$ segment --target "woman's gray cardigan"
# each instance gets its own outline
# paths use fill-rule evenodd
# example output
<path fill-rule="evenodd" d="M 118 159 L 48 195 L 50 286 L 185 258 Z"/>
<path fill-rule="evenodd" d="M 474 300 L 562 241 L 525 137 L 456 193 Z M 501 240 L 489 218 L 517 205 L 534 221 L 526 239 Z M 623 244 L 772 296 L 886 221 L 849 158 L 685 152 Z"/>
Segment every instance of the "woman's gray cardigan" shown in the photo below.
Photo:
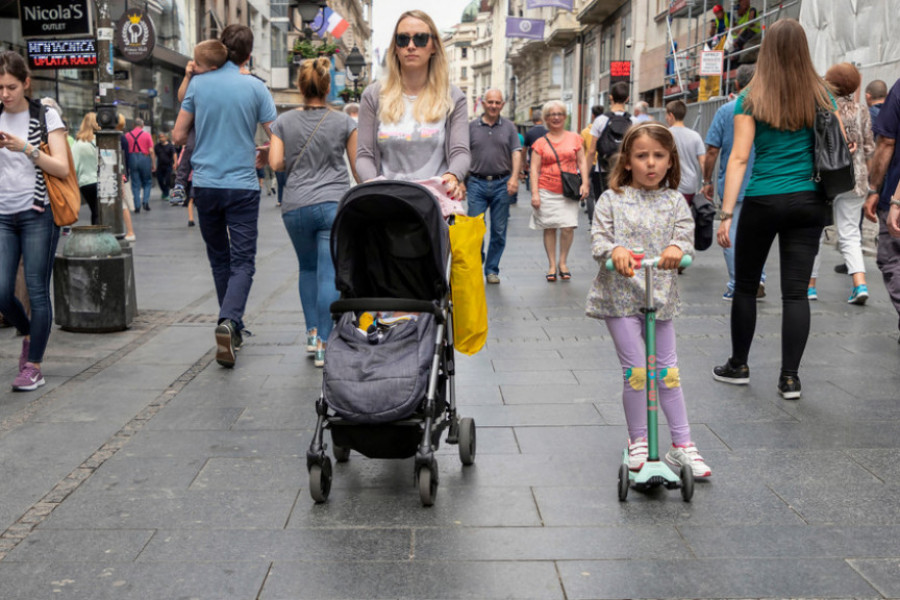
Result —
<path fill-rule="evenodd" d="M 379 123 L 377 115 L 382 83 L 377 82 L 365 88 L 361 100 L 358 127 L 358 144 L 356 160 L 357 172 L 362 181 L 368 181 L 382 174 L 381 156 L 377 143 L 377 134 Z M 455 175 L 460 182 L 464 181 L 470 166 L 470 161 L 468 114 L 465 95 L 455 86 L 451 86 L 451 96 L 454 106 L 445 122 L 445 150 L 449 172 Z M 440 176 L 444 173 L 436 173 L 435 176 Z"/>

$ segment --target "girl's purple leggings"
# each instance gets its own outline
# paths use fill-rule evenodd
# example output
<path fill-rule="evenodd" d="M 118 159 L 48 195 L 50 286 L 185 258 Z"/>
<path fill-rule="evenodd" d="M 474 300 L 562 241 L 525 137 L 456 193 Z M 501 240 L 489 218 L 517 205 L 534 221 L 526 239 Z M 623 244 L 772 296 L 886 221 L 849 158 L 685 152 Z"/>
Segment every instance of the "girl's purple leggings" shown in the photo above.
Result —
<path fill-rule="evenodd" d="M 605 322 L 614 342 L 623 373 L 623 402 L 629 435 L 632 441 L 647 436 L 646 371 L 646 355 L 644 335 L 644 316 L 633 315 L 625 317 L 606 317 Z M 676 340 L 672 320 L 656 320 L 656 356 L 659 404 L 665 414 L 673 444 L 680 445 L 690 442 L 690 430 L 677 365 Z"/>

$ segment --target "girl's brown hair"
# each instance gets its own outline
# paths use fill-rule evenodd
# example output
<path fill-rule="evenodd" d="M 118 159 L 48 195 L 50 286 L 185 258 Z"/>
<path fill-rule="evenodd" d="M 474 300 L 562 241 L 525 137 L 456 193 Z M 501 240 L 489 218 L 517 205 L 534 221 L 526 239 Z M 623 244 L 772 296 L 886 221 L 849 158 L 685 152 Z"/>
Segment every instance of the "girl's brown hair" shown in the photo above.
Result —
<path fill-rule="evenodd" d="M 834 87 L 835 93 L 839 96 L 847 96 L 853 94 L 859 87 L 861 83 L 861 76 L 857 68 L 852 63 L 846 62 L 842 62 L 834 65 L 828 69 L 825 75 L 825 80 Z"/>
<path fill-rule="evenodd" d="M 326 97 L 329 93 L 331 80 L 330 75 L 331 61 L 325 57 L 317 57 L 319 58 L 305 60 L 301 65 L 298 76 L 298 88 L 303 96 L 307 101 L 313 98 L 318 99 Z"/>
<path fill-rule="evenodd" d="M 669 153 L 671 164 L 660 184 L 661 188 L 677 189 L 680 183 L 680 163 L 674 138 L 668 127 L 656 122 L 646 122 L 641 124 L 630 127 L 623 139 L 617 159 L 608 180 L 609 187 L 616 193 L 622 193 L 622 187 L 633 185 L 633 174 L 631 169 L 626 169 L 635 142 L 639 137 L 646 136 L 658 142 Z"/>
<path fill-rule="evenodd" d="M 0 75 L 10 74 L 24 84 L 30 76 L 30 72 L 23 57 L 14 51 L 9 50 L 0 52 Z"/>
<path fill-rule="evenodd" d="M 829 85 L 816 71 L 811 59 L 806 34 L 797 20 L 785 18 L 777 21 L 767 29 L 763 39 L 754 76 L 748 87 L 743 106 L 746 112 L 759 121 L 765 122 L 775 129 L 793 131 L 814 126 L 817 106 L 833 112 Z"/>

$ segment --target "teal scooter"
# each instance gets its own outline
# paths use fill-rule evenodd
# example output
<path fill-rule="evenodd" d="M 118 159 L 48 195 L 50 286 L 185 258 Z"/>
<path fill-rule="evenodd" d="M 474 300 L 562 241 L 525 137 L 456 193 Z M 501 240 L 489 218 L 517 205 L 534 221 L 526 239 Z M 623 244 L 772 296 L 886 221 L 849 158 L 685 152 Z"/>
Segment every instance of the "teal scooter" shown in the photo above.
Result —
<path fill-rule="evenodd" d="M 618 475 L 618 496 L 620 501 L 626 501 L 630 486 L 641 492 L 662 486 L 670 490 L 680 488 L 682 497 L 685 502 L 690 502 L 694 492 L 694 479 L 692 470 L 689 465 L 682 466 L 678 475 L 663 461 L 659 459 L 658 424 L 658 386 L 656 362 L 656 347 L 655 332 L 656 310 L 653 297 L 653 272 L 659 261 L 659 257 L 646 258 L 643 249 L 634 249 L 631 253 L 636 262 L 635 269 L 643 269 L 645 276 L 645 306 L 640 310 L 645 316 L 646 367 L 646 386 L 648 425 L 648 458 L 641 469 L 636 472 L 630 470 L 628 464 L 628 447 L 624 449 L 623 456 Z M 687 268 L 692 262 L 691 256 L 685 254 L 680 263 L 681 268 Z M 612 259 L 608 259 L 605 266 L 609 270 L 614 270 Z"/>

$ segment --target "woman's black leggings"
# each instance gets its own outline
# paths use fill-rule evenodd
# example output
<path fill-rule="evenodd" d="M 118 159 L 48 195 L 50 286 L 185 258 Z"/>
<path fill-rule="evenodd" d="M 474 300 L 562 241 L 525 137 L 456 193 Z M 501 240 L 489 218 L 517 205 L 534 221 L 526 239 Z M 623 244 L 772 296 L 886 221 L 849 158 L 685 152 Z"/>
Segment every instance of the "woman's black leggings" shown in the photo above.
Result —
<path fill-rule="evenodd" d="M 793 193 L 745 197 L 735 239 L 735 291 L 731 312 L 732 364 L 746 364 L 755 330 L 757 309 L 756 296 L 763 268 L 775 237 L 779 239 L 780 277 L 782 299 L 782 373 L 796 376 L 808 337 L 810 326 L 810 312 L 807 289 L 822 230 L 828 221 L 831 209 L 817 192 L 797 192 Z"/>
<path fill-rule="evenodd" d="M 80 187 L 81 194 L 86 204 L 89 206 L 91 215 L 91 224 L 96 226 L 99 222 L 98 189 L 98 183 L 85 185 Z"/>

